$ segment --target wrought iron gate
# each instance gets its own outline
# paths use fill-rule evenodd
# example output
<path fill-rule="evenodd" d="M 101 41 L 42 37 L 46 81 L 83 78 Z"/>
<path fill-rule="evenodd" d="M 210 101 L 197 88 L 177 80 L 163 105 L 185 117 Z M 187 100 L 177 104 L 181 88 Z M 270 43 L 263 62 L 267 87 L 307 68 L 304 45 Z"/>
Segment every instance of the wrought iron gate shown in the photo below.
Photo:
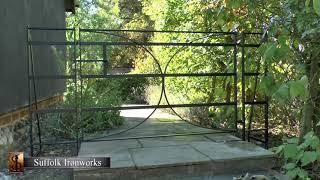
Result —
<path fill-rule="evenodd" d="M 139 137 L 112 138 L 113 135 L 132 130 L 148 120 L 157 109 L 165 108 L 169 108 L 179 117 L 186 122 L 196 126 L 200 125 L 185 119 L 176 112 L 174 108 L 190 107 L 220 107 L 229 106 L 233 108 L 233 128 L 224 129 L 220 128 L 221 132 L 228 132 L 241 136 L 242 140 L 252 140 L 260 142 L 267 148 L 268 142 L 268 100 L 266 96 L 264 100 L 256 100 L 256 93 L 258 78 L 259 75 L 266 75 L 267 72 L 266 65 L 262 73 L 260 70 L 260 61 L 255 72 L 246 72 L 245 63 L 247 59 L 245 51 L 250 48 L 257 49 L 264 38 L 262 33 L 213 32 L 187 31 L 165 31 L 143 30 L 117 30 L 95 29 L 55 28 L 28 27 L 27 31 L 28 37 L 28 79 L 30 123 L 30 141 L 31 155 L 34 156 L 35 152 L 40 153 L 43 145 L 71 144 L 75 144 L 78 151 L 81 142 L 107 141 L 129 139 L 192 135 L 207 134 L 209 133 L 181 133 Z M 83 104 L 83 81 L 90 79 L 116 79 L 119 78 L 161 78 L 161 93 L 158 103 L 153 105 L 125 106 L 93 107 L 85 107 Z M 233 100 L 228 102 L 216 102 L 171 104 L 167 94 L 166 83 L 166 79 L 175 77 L 229 77 L 233 79 L 232 88 Z M 189 47 L 229 47 L 232 54 L 232 70 L 229 72 L 189 72 L 186 73 L 168 72 L 168 66 L 173 59 L 182 49 Z M 84 137 L 81 127 L 81 118 L 83 113 L 90 112 L 112 111 L 127 110 L 130 109 L 153 109 L 152 113 L 141 122 L 129 128 L 119 132 L 96 138 L 90 138 Z M 152 57 L 159 71 L 158 73 L 114 74 L 108 72 L 109 61 L 107 55 L 108 47 L 124 46 L 137 47 L 141 48 Z M 70 46 L 72 50 L 72 57 L 67 57 L 72 64 L 72 68 L 69 74 L 64 73 L 60 74 L 36 74 L 34 67 L 34 48 L 41 46 Z M 37 91 L 37 83 L 41 80 L 47 81 L 54 80 L 70 81 L 74 84 L 75 102 L 73 107 L 48 108 L 44 109 L 38 107 Z M 76 119 L 75 136 L 74 140 L 43 142 L 42 131 L 39 115 L 52 113 L 74 113 Z M 134 34 L 137 33 L 143 34 L 147 33 L 152 34 L 158 33 L 175 34 L 186 34 L 195 38 L 184 42 L 160 42 L 138 41 L 122 35 L 126 33 Z M 178 48 L 173 55 L 163 67 L 159 61 L 148 48 L 149 46 L 172 47 Z M 32 38 L 32 34 L 40 32 L 61 32 L 71 35 L 73 41 L 58 42 L 53 40 L 36 40 Z M 264 106 L 264 128 L 252 128 L 253 118 L 253 110 L 254 106 Z M 102 48 L 101 55 L 102 59 L 92 59 L 82 56 L 84 49 L 89 46 L 93 46 L 95 48 Z M 85 63 L 101 63 L 104 68 L 100 74 L 93 74 L 84 72 L 83 67 Z M 248 77 L 254 77 L 254 85 L 250 100 L 246 96 L 246 83 Z M 102 38 L 98 41 L 87 41 L 83 39 L 83 33 L 88 33 L 93 36 L 97 34 L 101 37 L 112 36 L 111 40 Z M 210 41 L 209 37 L 218 37 L 218 40 Z M 262 131 L 262 136 L 258 137 L 254 135 Z M 241 74 L 241 85 L 239 83 L 239 79 L 238 74 Z M 241 86 L 241 94 L 239 96 L 238 89 Z M 165 100 L 166 104 L 161 104 L 161 100 Z M 33 131 L 37 132 L 36 140 Z M 250 113 L 246 113 L 249 107 Z"/>

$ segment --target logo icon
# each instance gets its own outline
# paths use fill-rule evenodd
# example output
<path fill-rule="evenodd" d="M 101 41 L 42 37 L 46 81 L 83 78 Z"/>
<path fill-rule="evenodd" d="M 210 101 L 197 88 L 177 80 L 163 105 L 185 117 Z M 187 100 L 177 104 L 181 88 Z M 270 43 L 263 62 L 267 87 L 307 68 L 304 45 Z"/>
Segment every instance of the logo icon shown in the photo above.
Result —
<path fill-rule="evenodd" d="M 16 173 L 23 172 L 24 170 L 24 156 L 23 152 L 9 152 L 8 157 L 8 166 L 9 172 Z"/>

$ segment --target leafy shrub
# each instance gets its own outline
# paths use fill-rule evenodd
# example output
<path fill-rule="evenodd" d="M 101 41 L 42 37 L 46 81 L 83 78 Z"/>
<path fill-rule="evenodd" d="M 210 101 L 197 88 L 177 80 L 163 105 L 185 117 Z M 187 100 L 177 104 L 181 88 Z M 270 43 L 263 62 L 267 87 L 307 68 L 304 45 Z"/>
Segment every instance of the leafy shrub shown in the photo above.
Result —
<path fill-rule="evenodd" d="M 119 90 L 123 101 L 129 103 L 144 103 L 145 101 L 144 95 L 148 82 L 146 78 L 125 78 L 127 79 L 122 79 L 119 81 L 120 85 Z"/>
<path fill-rule="evenodd" d="M 118 126 L 123 123 L 123 119 L 120 115 L 119 111 L 101 111 L 97 112 L 81 112 L 79 122 L 77 119 L 75 113 L 63 113 L 46 117 L 51 120 L 46 125 L 48 130 L 50 134 L 54 135 L 55 137 L 72 138 L 76 136 L 77 129 L 80 128 L 83 133 L 94 133 Z M 123 83 L 127 83 L 124 81 L 121 82 L 115 81 L 96 79 L 91 79 L 83 82 L 82 107 L 86 108 L 95 107 L 108 107 L 121 106 L 123 103 Z M 64 103 L 61 105 L 68 108 L 80 107 L 80 92 L 79 88 L 75 92 L 75 87 L 73 83 L 69 82 L 67 84 L 67 90 L 64 97 Z M 77 102 L 74 100 L 78 98 Z"/>
<path fill-rule="evenodd" d="M 318 137 L 312 132 L 308 132 L 303 138 L 303 143 L 299 144 L 299 138 L 293 138 L 285 140 L 284 144 L 276 148 L 276 153 L 280 155 L 285 161 L 283 168 L 286 170 L 286 174 L 292 179 L 311 179 L 310 174 L 312 170 L 314 164 L 319 163 L 320 153 L 320 141 Z"/>

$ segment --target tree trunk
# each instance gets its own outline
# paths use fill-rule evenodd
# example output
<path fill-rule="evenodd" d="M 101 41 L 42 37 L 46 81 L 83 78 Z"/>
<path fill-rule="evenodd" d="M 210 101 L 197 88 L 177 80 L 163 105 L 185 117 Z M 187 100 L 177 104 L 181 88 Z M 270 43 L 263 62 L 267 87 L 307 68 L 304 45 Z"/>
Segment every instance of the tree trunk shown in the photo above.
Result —
<path fill-rule="evenodd" d="M 309 84 L 308 91 L 308 96 L 304 104 L 303 113 L 303 117 L 301 125 L 300 140 L 302 140 L 302 137 L 307 133 L 312 130 L 314 130 L 319 136 L 320 134 L 320 129 L 315 125 L 318 123 L 316 117 L 319 116 L 319 111 L 316 106 L 316 102 L 318 102 L 317 98 L 319 94 L 319 70 L 318 53 L 319 55 L 317 48 L 311 47 L 312 49 L 308 60 L 306 63 L 308 80 Z"/>
<path fill-rule="evenodd" d="M 311 57 L 311 69 L 310 73 L 311 79 L 309 80 L 310 84 L 309 88 L 310 88 L 311 101 L 313 106 L 313 115 L 312 119 L 313 123 L 313 129 L 315 133 L 319 136 L 320 136 L 320 128 L 319 126 L 315 126 L 318 124 L 320 115 L 319 104 L 320 106 L 320 97 L 319 99 L 320 94 L 319 81 L 320 74 L 319 69 L 320 71 L 319 64 L 319 45 L 315 47 L 313 45 L 312 49 L 313 49 Z"/>

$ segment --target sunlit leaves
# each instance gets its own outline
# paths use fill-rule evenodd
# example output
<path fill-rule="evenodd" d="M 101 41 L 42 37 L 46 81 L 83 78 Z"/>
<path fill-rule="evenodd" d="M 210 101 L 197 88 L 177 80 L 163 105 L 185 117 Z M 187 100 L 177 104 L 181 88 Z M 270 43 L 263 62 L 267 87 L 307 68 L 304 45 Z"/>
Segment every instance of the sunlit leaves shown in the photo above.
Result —
<path fill-rule="evenodd" d="M 320 0 L 313 0 L 313 6 L 316 13 L 320 16 Z"/>
<path fill-rule="evenodd" d="M 274 92 L 276 87 L 274 85 L 274 81 L 272 77 L 273 76 L 268 75 L 267 76 L 263 76 L 260 83 L 260 91 L 261 91 L 268 96 L 271 96 Z"/>
<path fill-rule="evenodd" d="M 291 97 L 295 98 L 296 97 L 298 96 L 305 97 L 307 89 L 306 90 L 308 82 L 308 81 L 306 76 L 303 76 L 300 80 L 294 81 L 293 80 L 290 84 L 290 93 Z"/>
<path fill-rule="evenodd" d="M 284 103 L 288 101 L 290 97 L 289 88 L 288 84 L 282 84 L 279 88 L 274 94 L 273 96 L 277 99 L 275 100 L 277 100 L 282 103 Z"/>
<path fill-rule="evenodd" d="M 273 57 L 275 55 L 276 49 L 277 48 L 275 43 L 269 43 L 267 46 L 267 48 L 264 53 L 263 57 L 266 61 L 270 61 Z"/>
<path fill-rule="evenodd" d="M 296 97 L 301 94 L 304 93 L 305 89 L 304 85 L 300 82 L 302 81 L 293 81 L 290 85 L 290 94 L 292 97 Z"/>
<path fill-rule="evenodd" d="M 260 84 L 260 90 L 268 96 L 272 96 L 278 101 L 282 103 L 286 103 L 287 102 L 293 98 L 299 97 L 304 98 L 307 96 L 308 92 L 308 80 L 306 76 L 301 77 L 301 79 L 289 81 L 288 83 L 284 83 L 282 84 L 277 88 L 275 83 L 273 79 L 270 75 L 262 77 Z"/>

